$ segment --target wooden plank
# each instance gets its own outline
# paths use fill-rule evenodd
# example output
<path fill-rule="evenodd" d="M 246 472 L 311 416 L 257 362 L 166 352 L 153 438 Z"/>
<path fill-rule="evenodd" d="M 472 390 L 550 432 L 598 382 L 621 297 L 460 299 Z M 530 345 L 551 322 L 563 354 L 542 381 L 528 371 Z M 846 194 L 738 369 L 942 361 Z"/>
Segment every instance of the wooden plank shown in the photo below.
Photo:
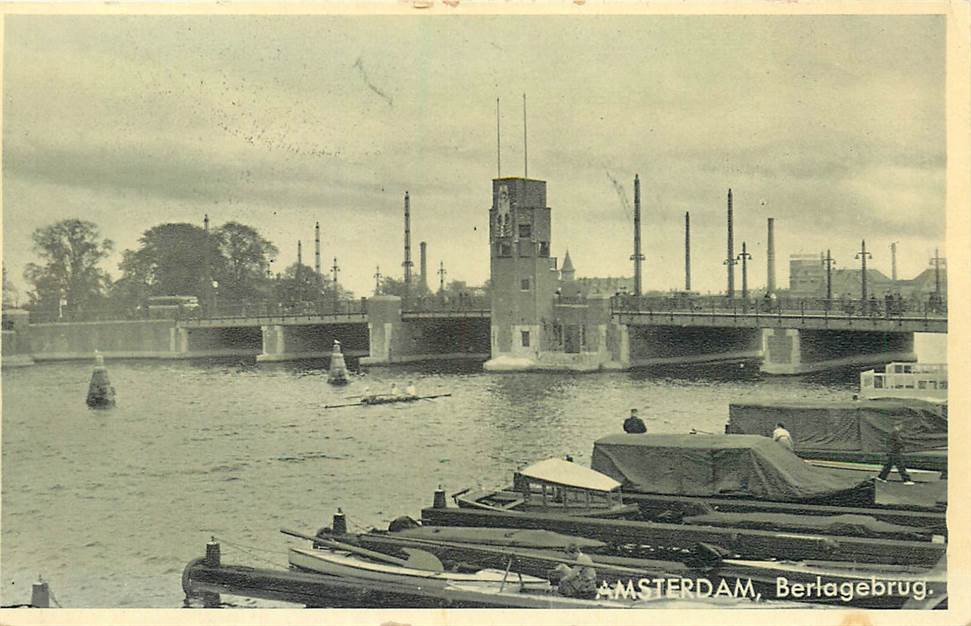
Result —
<path fill-rule="evenodd" d="M 636 503 L 644 510 L 667 510 L 695 512 L 703 505 L 725 512 L 760 512 L 787 513 L 805 515 L 835 515 L 850 514 L 871 516 L 879 520 L 897 524 L 926 528 L 938 534 L 946 534 L 946 513 L 935 511 L 918 511 L 899 509 L 818 505 L 724 498 L 689 497 L 654 494 L 636 494 L 624 493 L 624 501 Z"/>
<path fill-rule="evenodd" d="M 422 522 L 428 525 L 449 526 L 475 526 L 542 529 L 596 539 L 615 544 L 647 545 L 688 550 L 701 542 L 718 545 L 751 559 L 785 558 L 792 560 L 826 560 L 897 564 L 936 564 L 944 553 L 945 545 L 925 542 L 830 536 L 742 529 L 732 529 L 624 520 L 609 520 L 589 518 L 574 518 L 562 515 L 509 513 L 453 508 L 427 508 L 422 510 Z"/>

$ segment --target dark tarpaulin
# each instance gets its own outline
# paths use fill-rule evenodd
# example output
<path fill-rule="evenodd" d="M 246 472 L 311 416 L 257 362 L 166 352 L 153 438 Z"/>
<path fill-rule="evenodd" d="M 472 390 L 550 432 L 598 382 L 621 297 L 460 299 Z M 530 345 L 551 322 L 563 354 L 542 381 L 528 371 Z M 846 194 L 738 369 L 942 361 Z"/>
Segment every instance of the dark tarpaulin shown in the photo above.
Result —
<path fill-rule="evenodd" d="M 886 452 L 888 436 L 894 424 L 899 421 L 903 426 L 902 436 L 908 453 L 947 447 L 947 414 L 945 405 L 919 400 L 889 399 L 839 402 L 797 402 L 765 404 L 730 404 L 727 432 L 770 436 L 777 422 L 783 422 L 792 437 L 797 450 L 829 450 L 875 452 Z"/>
<path fill-rule="evenodd" d="M 812 466 L 788 449 L 766 437 L 754 435 L 690 435 L 652 434 L 640 435 L 620 434 L 604 437 L 595 443 L 590 467 L 622 482 L 625 490 L 648 493 L 693 496 L 736 496 L 784 502 L 806 502 L 873 503 L 873 480 Z"/>
<path fill-rule="evenodd" d="M 898 539 L 903 540 L 918 540 L 930 537 L 931 531 L 920 528 L 881 521 L 871 516 L 851 514 L 828 516 L 802 515 L 781 513 L 750 513 L 715 512 L 701 515 L 686 517 L 682 520 L 684 524 L 782 531 L 794 531 L 836 535 Z"/>

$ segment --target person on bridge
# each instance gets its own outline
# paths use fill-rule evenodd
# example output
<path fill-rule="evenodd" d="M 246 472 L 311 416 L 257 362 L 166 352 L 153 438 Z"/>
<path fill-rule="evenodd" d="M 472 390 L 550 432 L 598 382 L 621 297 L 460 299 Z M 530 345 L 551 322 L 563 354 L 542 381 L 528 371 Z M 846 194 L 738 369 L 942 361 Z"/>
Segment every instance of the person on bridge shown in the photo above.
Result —
<path fill-rule="evenodd" d="M 903 458 L 904 442 L 902 436 L 902 425 L 898 422 L 896 422 L 888 437 L 888 458 L 877 478 L 881 482 L 886 482 L 893 465 L 897 467 L 898 472 L 903 480 L 905 485 L 913 485 L 915 484 L 911 479 L 903 462 Z"/>
<path fill-rule="evenodd" d="M 638 411 L 636 408 L 632 408 L 630 414 L 623 424 L 624 431 L 629 434 L 643 434 L 647 432 L 646 426 L 642 419 L 638 415 Z"/>
<path fill-rule="evenodd" d="M 773 432 L 772 439 L 790 450 L 794 449 L 792 438 L 790 432 L 785 427 L 783 423 L 779 422 Z"/>
<path fill-rule="evenodd" d="M 405 394 L 410 397 L 417 397 L 418 395 L 416 387 L 414 381 L 409 381 L 409 383 L 405 390 Z"/>
<path fill-rule="evenodd" d="M 397 384 L 398 383 L 392 383 L 390 390 L 390 395 L 396 397 L 401 395 L 401 392 Z"/>

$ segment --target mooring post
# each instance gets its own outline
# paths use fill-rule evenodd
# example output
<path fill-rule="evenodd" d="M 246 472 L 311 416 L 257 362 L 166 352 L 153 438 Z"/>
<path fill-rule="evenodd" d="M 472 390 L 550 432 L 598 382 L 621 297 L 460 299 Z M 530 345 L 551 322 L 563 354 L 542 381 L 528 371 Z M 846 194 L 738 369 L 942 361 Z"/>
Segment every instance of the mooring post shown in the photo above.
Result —
<path fill-rule="evenodd" d="M 34 608 L 50 608 L 50 595 L 48 583 L 38 576 L 38 580 L 33 583 L 30 606 Z"/>
<path fill-rule="evenodd" d="M 433 508 L 442 509 L 447 507 L 446 496 L 445 491 L 442 485 L 439 485 L 434 493 L 433 504 Z"/>
<path fill-rule="evenodd" d="M 334 534 L 342 535 L 347 534 L 347 528 L 346 517 L 341 508 L 338 508 L 337 512 L 333 515 L 332 522 L 332 530 Z"/>
<path fill-rule="evenodd" d="M 216 541 L 214 535 L 206 546 L 206 557 L 205 562 L 207 566 L 215 568 L 220 567 L 220 544 Z"/>

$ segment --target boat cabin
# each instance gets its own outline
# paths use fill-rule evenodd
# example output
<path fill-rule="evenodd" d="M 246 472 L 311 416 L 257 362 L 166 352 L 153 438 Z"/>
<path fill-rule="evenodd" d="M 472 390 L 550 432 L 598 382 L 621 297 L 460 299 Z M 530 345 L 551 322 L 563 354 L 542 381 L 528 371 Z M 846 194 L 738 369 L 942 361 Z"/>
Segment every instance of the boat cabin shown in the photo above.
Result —
<path fill-rule="evenodd" d="M 636 513 L 639 508 L 635 505 L 625 505 L 622 499 L 621 484 L 609 476 L 566 460 L 552 458 L 534 464 L 515 472 L 512 489 L 471 492 L 467 490 L 454 495 L 459 507 L 480 508 L 491 510 L 555 513 L 563 513 L 576 516 L 613 517 Z"/>
<path fill-rule="evenodd" d="M 911 363 L 894 362 L 887 365 L 884 372 L 869 370 L 862 372 L 860 376 L 860 397 L 865 399 L 884 398 L 912 398 L 946 402 L 948 393 L 947 364 Z"/>

